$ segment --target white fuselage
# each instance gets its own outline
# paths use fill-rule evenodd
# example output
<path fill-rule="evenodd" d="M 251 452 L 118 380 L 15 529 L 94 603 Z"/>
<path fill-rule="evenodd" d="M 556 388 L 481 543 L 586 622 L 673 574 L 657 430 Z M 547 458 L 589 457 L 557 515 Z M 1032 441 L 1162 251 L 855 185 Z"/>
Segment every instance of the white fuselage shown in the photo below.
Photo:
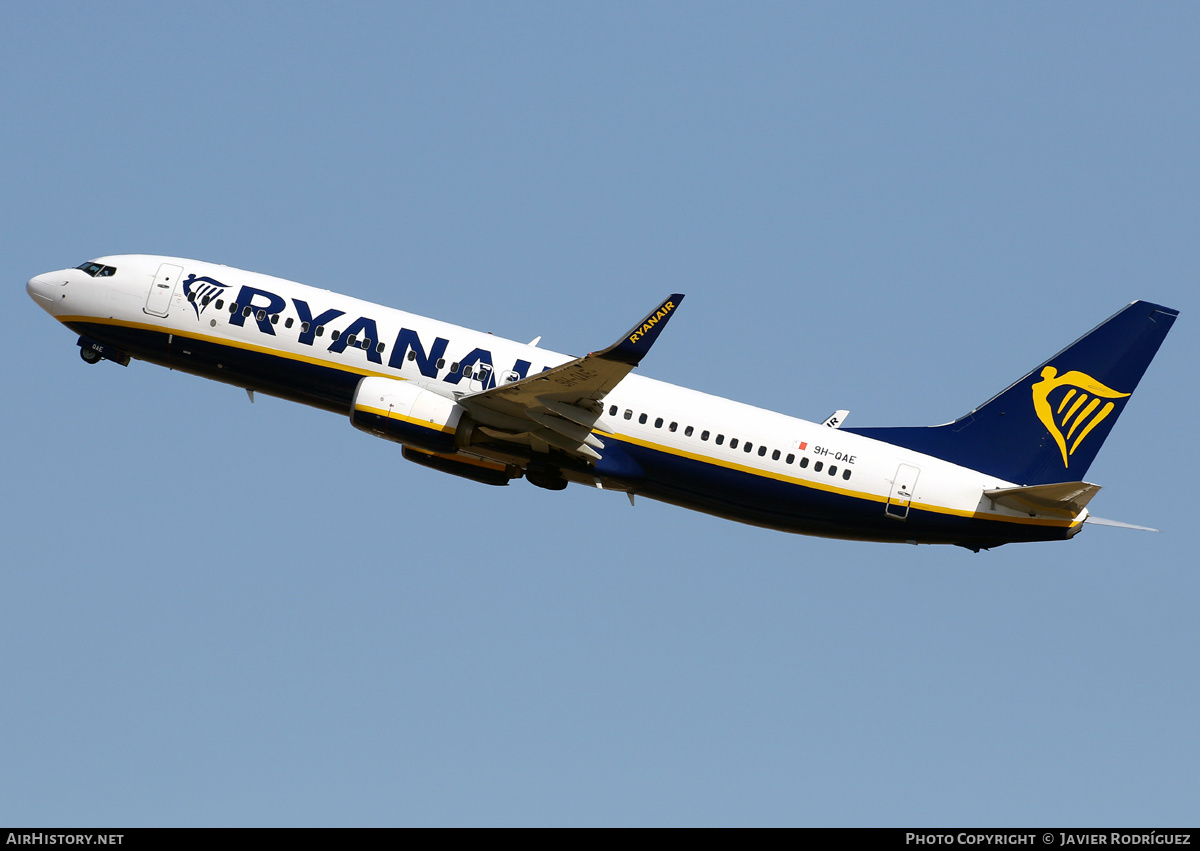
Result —
<path fill-rule="evenodd" d="M 573 357 L 290 281 L 190 259 L 124 254 L 93 261 L 114 272 L 97 277 L 75 268 L 37 276 L 27 289 L 40 307 L 81 334 L 145 360 L 345 413 L 359 378 L 373 376 L 409 381 L 449 398 L 534 375 Z M 873 540 L 937 542 L 1028 540 L 1069 537 L 1083 520 L 1035 516 L 989 502 L 983 491 L 1015 484 L 887 443 L 631 373 L 603 398 L 603 411 L 592 429 L 603 440 L 614 440 L 638 458 L 646 474 L 644 480 L 604 480 L 578 465 L 564 472 L 572 480 L 637 493 L 750 523 L 806 533 Z M 495 457 L 464 447 L 463 457 Z"/>

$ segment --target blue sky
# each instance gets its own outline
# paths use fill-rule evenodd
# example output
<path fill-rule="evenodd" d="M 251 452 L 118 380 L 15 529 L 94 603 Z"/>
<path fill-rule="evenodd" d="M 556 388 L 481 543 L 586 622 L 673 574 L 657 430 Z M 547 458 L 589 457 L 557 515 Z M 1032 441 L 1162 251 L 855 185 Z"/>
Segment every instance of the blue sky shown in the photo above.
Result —
<path fill-rule="evenodd" d="M 5 419 L 0 638 L 0 822 L 61 825 L 787 824 L 792 825 L 1172 825 L 1196 823 L 1200 633 L 1189 482 L 1196 476 L 1196 288 L 1200 226 L 1200 11 L 1187 4 L 340 4 L 6 3 L 1 10 L 0 202 Z M 28 277 L 108 253 L 166 253 L 254 269 L 576 354 L 604 345 L 668 292 L 689 295 L 641 372 L 812 420 L 848 407 L 851 425 L 927 425 L 960 416 L 1134 298 L 1159 301 L 1183 313 L 1087 478 L 1105 486 L 1094 513 L 1163 529 L 1161 535 L 1091 527 L 1070 543 L 1006 546 L 993 552 L 841 542 L 785 535 L 585 489 L 487 488 L 417 467 L 338 417 L 144 364 L 84 366 L 73 339 L 25 296 Z"/>

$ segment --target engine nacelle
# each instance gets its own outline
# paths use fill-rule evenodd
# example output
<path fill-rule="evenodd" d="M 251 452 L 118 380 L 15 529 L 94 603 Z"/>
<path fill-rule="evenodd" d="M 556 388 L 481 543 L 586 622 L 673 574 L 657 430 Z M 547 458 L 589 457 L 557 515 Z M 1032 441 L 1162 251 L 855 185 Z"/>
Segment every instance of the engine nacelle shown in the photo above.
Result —
<path fill-rule="evenodd" d="M 512 479 L 521 478 L 522 470 L 518 466 L 459 456 L 453 457 L 428 453 L 406 445 L 402 450 L 403 457 L 417 464 L 446 473 L 493 486 L 507 486 Z"/>
<path fill-rule="evenodd" d="M 351 411 L 351 422 L 356 428 L 389 440 L 439 453 L 455 453 L 457 446 L 466 445 L 471 423 L 464 409 L 454 401 L 422 388 L 411 382 L 380 377 L 366 377 L 361 380 L 356 390 Z"/>

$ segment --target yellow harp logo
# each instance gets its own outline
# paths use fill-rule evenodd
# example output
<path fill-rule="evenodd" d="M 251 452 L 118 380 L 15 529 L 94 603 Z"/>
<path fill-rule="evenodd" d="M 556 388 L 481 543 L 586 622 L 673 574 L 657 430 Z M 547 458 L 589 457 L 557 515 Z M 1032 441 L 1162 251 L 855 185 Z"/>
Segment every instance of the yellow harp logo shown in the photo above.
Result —
<path fill-rule="evenodd" d="M 1082 372 L 1072 370 L 1058 377 L 1056 367 L 1046 366 L 1041 372 L 1041 381 L 1032 385 L 1032 395 L 1035 411 L 1060 448 L 1065 466 L 1069 466 L 1069 457 L 1093 429 L 1109 416 L 1115 406 L 1114 402 L 1106 401 L 1101 408 L 1102 401 L 1126 397 L 1131 394 L 1115 391 Z M 1055 408 L 1050 398 L 1052 393 L 1061 388 L 1066 388 Z M 1067 443 L 1074 438 L 1068 450 Z"/>

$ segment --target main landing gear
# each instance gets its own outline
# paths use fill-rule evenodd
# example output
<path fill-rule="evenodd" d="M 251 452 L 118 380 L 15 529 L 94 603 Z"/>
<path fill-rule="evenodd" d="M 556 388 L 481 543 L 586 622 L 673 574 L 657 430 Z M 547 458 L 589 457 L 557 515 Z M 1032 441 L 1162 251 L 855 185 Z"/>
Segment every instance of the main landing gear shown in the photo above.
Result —
<path fill-rule="evenodd" d="M 560 469 L 553 466 L 535 462 L 528 465 L 525 471 L 525 478 L 532 484 L 544 489 L 557 491 L 565 489 L 568 484 Z"/>
<path fill-rule="evenodd" d="M 80 348 L 80 357 L 87 363 L 93 365 L 99 363 L 103 358 L 98 352 L 91 348 L 85 346 Z"/>

